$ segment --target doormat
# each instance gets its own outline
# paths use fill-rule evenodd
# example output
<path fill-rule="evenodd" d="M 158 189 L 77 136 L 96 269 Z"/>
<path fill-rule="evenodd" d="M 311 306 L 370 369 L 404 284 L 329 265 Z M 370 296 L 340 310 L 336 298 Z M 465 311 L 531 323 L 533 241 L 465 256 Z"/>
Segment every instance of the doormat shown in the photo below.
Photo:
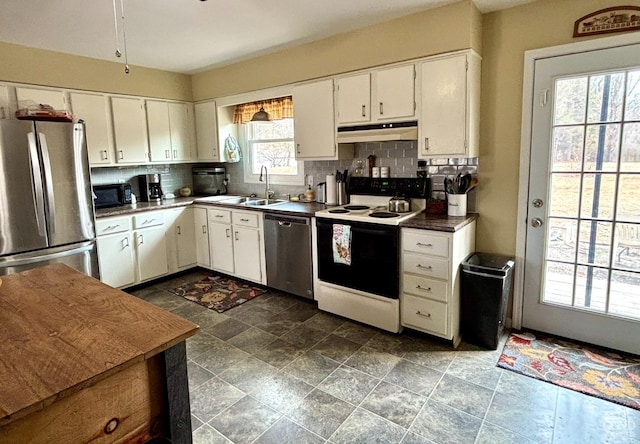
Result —
<path fill-rule="evenodd" d="M 640 411 L 640 358 L 570 342 L 570 341 L 543 335 L 538 333 L 524 332 L 520 333 L 512 333 L 506 343 L 497 366 L 560 386 L 636 409 Z"/>
<path fill-rule="evenodd" d="M 267 290 L 261 288 L 253 287 L 248 284 L 237 281 L 233 279 L 215 276 L 205 278 L 199 281 L 190 283 L 173 289 L 168 291 L 184 298 L 221 313 L 233 307 L 244 303 L 254 298 L 267 292 Z"/>

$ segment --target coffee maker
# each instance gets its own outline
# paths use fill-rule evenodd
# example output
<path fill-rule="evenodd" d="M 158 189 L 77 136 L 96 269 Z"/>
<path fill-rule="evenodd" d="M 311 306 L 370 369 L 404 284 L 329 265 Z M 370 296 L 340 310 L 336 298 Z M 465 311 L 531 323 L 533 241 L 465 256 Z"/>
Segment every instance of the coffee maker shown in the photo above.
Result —
<path fill-rule="evenodd" d="M 161 174 L 146 174 L 138 176 L 140 193 L 140 200 L 148 202 L 160 201 L 163 195 L 161 187 Z"/>

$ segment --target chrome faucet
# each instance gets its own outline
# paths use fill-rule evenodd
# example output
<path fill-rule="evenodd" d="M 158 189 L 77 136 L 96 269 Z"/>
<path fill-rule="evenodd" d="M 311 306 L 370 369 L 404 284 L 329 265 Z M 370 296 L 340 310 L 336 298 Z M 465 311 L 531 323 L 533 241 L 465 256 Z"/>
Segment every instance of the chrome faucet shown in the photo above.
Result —
<path fill-rule="evenodd" d="M 261 166 L 259 181 L 261 182 L 265 181 L 265 198 L 268 199 L 271 197 L 272 192 L 273 191 L 269 190 L 268 171 L 267 167 L 264 165 Z M 263 177 L 263 170 L 264 172 L 264 180 Z"/>

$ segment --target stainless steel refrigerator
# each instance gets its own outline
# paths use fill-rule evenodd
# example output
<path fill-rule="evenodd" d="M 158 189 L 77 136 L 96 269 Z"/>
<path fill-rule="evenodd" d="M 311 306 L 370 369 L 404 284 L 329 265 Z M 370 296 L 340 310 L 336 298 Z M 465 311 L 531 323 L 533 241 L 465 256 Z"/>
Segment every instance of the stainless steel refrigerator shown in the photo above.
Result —
<path fill-rule="evenodd" d="M 0 275 L 9 274 L 57 262 L 61 262 L 94 277 L 99 278 L 90 177 L 84 124 L 78 123 L 8 120 L 0 120 Z"/>

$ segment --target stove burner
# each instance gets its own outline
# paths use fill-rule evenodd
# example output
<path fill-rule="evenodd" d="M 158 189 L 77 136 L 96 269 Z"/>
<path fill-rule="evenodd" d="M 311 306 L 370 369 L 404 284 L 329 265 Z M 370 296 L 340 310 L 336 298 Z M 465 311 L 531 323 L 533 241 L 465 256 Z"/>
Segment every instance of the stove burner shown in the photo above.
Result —
<path fill-rule="evenodd" d="M 369 206 L 363 205 L 348 205 L 343 207 L 346 210 L 350 210 L 354 211 L 359 210 L 365 210 L 369 209 Z"/>
<path fill-rule="evenodd" d="M 369 213 L 369 217 L 380 218 L 392 218 L 401 216 L 397 213 L 390 212 L 386 211 L 377 211 L 379 212 L 374 212 L 370 214 Z"/>
<path fill-rule="evenodd" d="M 334 209 L 332 210 L 328 210 L 329 213 L 341 214 L 348 213 L 350 212 L 346 209 Z"/>

